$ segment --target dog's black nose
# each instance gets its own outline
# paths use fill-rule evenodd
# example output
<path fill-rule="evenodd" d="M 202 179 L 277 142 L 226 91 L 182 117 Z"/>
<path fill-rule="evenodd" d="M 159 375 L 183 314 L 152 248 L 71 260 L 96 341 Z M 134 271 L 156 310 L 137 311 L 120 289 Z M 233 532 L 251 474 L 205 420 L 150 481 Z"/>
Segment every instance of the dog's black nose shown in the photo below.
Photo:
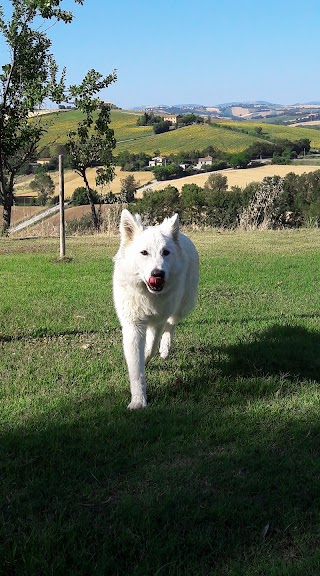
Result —
<path fill-rule="evenodd" d="M 153 277 L 164 278 L 165 276 L 165 272 L 163 270 L 159 269 L 153 269 L 151 273 L 151 277 Z"/>

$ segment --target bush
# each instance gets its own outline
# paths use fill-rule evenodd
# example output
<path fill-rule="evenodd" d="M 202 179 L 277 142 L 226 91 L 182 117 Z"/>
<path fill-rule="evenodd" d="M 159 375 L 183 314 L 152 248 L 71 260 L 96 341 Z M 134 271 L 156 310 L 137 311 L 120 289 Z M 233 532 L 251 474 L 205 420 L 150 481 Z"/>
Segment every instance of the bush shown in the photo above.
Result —
<path fill-rule="evenodd" d="M 175 212 L 179 212 L 180 204 L 180 199 L 178 190 L 174 187 L 169 185 L 164 190 L 148 190 L 143 193 L 143 198 L 136 203 L 136 211 L 144 215 L 144 219 L 149 225 L 153 225 L 162 221 L 163 218 L 172 216 Z"/>
<path fill-rule="evenodd" d="M 74 190 L 74 191 L 71 199 L 74 206 L 75 205 L 85 205 L 89 204 L 88 196 L 87 195 L 86 188 L 84 187 L 79 187 Z M 90 189 L 94 203 L 96 204 L 100 203 L 101 199 L 100 195 L 94 190 Z"/>
<path fill-rule="evenodd" d="M 199 224 L 203 219 L 204 212 L 206 212 L 206 208 L 205 195 L 203 188 L 202 188 L 196 184 L 185 184 L 181 190 L 180 204 L 181 208 L 181 222 L 186 225 Z"/>
<path fill-rule="evenodd" d="M 278 228 L 299 227 L 303 225 L 320 226 L 320 169 L 308 174 L 296 175 L 290 172 L 283 180 L 279 177 L 265 178 L 261 183 L 253 182 L 242 189 L 237 186 L 227 190 L 227 179 L 220 174 L 211 174 L 208 179 L 203 189 L 195 184 L 183 185 L 180 196 L 176 187 L 168 186 L 164 190 L 145 191 L 143 198 L 135 203 L 134 208 L 143 215 L 148 224 L 159 223 L 165 216 L 171 216 L 174 212 L 178 212 L 182 223 L 186 225 L 208 226 L 222 228 L 234 228 L 240 225 L 245 228 Z"/>
<path fill-rule="evenodd" d="M 171 163 L 173 164 L 169 164 L 166 166 L 157 166 L 152 170 L 155 177 L 158 181 L 169 180 L 169 179 L 178 178 L 182 177 L 184 175 L 184 171 L 182 167 L 177 164 Z"/>
<path fill-rule="evenodd" d="M 155 134 L 160 134 L 166 132 L 168 132 L 172 123 L 169 121 L 160 121 L 162 122 L 155 123 L 153 126 L 153 130 Z"/>
<path fill-rule="evenodd" d="M 81 218 L 72 220 L 66 223 L 66 234 L 70 235 L 77 234 L 95 234 L 95 229 L 91 213 L 87 213 L 89 214 L 84 214 Z M 100 225 L 102 222 L 101 217 L 100 219 Z"/>

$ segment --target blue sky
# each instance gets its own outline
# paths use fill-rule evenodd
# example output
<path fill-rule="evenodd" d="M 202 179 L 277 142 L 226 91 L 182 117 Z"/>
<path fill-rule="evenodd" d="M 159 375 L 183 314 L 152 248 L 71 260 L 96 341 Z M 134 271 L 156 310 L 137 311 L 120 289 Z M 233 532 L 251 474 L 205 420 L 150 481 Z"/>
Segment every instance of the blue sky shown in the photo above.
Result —
<path fill-rule="evenodd" d="M 293 103 L 320 100 L 320 0 L 313 0 L 303 3 L 299 0 L 271 0 L 264 2 L 253 0 L 203 0 L 197 3 L 190 0 L 164 0 L 157 2 L 142 0 L 85 0 L 82 7 L 69 0 L 64 0 L 63 6 L 71 8 L 76 18 L 71 25 L 58 24 L 49 30 L 53 43 L 53 52 L 60 66 L 67 66 L 69 84 L 79 82 L 89 68 L 94 68 L 105 75 L 117 68 L 119 80 L 102 95 L 122 108 L 156 104 L 198 103 L 208 105 L 232 101 L 266 100 L 277 103 Z M 5 7 L 9 5 L 8 0 L 0 1 Z"/>

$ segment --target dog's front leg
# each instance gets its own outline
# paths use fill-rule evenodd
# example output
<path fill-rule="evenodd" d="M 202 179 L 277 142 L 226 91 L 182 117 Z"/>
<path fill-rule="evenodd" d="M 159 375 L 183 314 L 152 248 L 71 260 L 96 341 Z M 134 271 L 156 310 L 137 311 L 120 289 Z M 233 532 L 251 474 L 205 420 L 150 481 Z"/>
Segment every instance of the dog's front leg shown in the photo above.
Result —
<path fill-rule="evenodd" d="M 160 353 L 160 357 L 163 359 L 167 359 L 172 345 L 173 337 L 176 323 L 176 319 L 174 317 L 170 317 L 167 321 L 160 343 L 160 347 L 159 351 Z"/>
<path fill-rule="evenodd" d="M 131 410 L 143 408 L 147 406 L 146 386 L 144 371 L 144 354 L 146 335 L 146 327 L 143 323 L 138 325 L 127 324 L 122 327 L 123 335 L 123 343 L 124 353 L 128 369 L 130 383 L 131 397 L 131 401 L 128 407 Z"/>

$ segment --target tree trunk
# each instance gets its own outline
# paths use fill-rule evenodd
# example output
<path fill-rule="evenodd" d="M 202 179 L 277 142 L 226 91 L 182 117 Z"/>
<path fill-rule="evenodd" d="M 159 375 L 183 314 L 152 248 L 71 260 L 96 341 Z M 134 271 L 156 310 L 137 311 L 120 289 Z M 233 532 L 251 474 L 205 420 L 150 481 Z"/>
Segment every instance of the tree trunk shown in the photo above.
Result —
<path fill-rule="evenodd" d="M 13 201 L 12 195 L 10 193 L 6 192 L 4 195 L 3 202 L 3 213 L 2 234 L 4 235 L 8 235 L 9 230 L 11 222 L 11 217 Z"/>

